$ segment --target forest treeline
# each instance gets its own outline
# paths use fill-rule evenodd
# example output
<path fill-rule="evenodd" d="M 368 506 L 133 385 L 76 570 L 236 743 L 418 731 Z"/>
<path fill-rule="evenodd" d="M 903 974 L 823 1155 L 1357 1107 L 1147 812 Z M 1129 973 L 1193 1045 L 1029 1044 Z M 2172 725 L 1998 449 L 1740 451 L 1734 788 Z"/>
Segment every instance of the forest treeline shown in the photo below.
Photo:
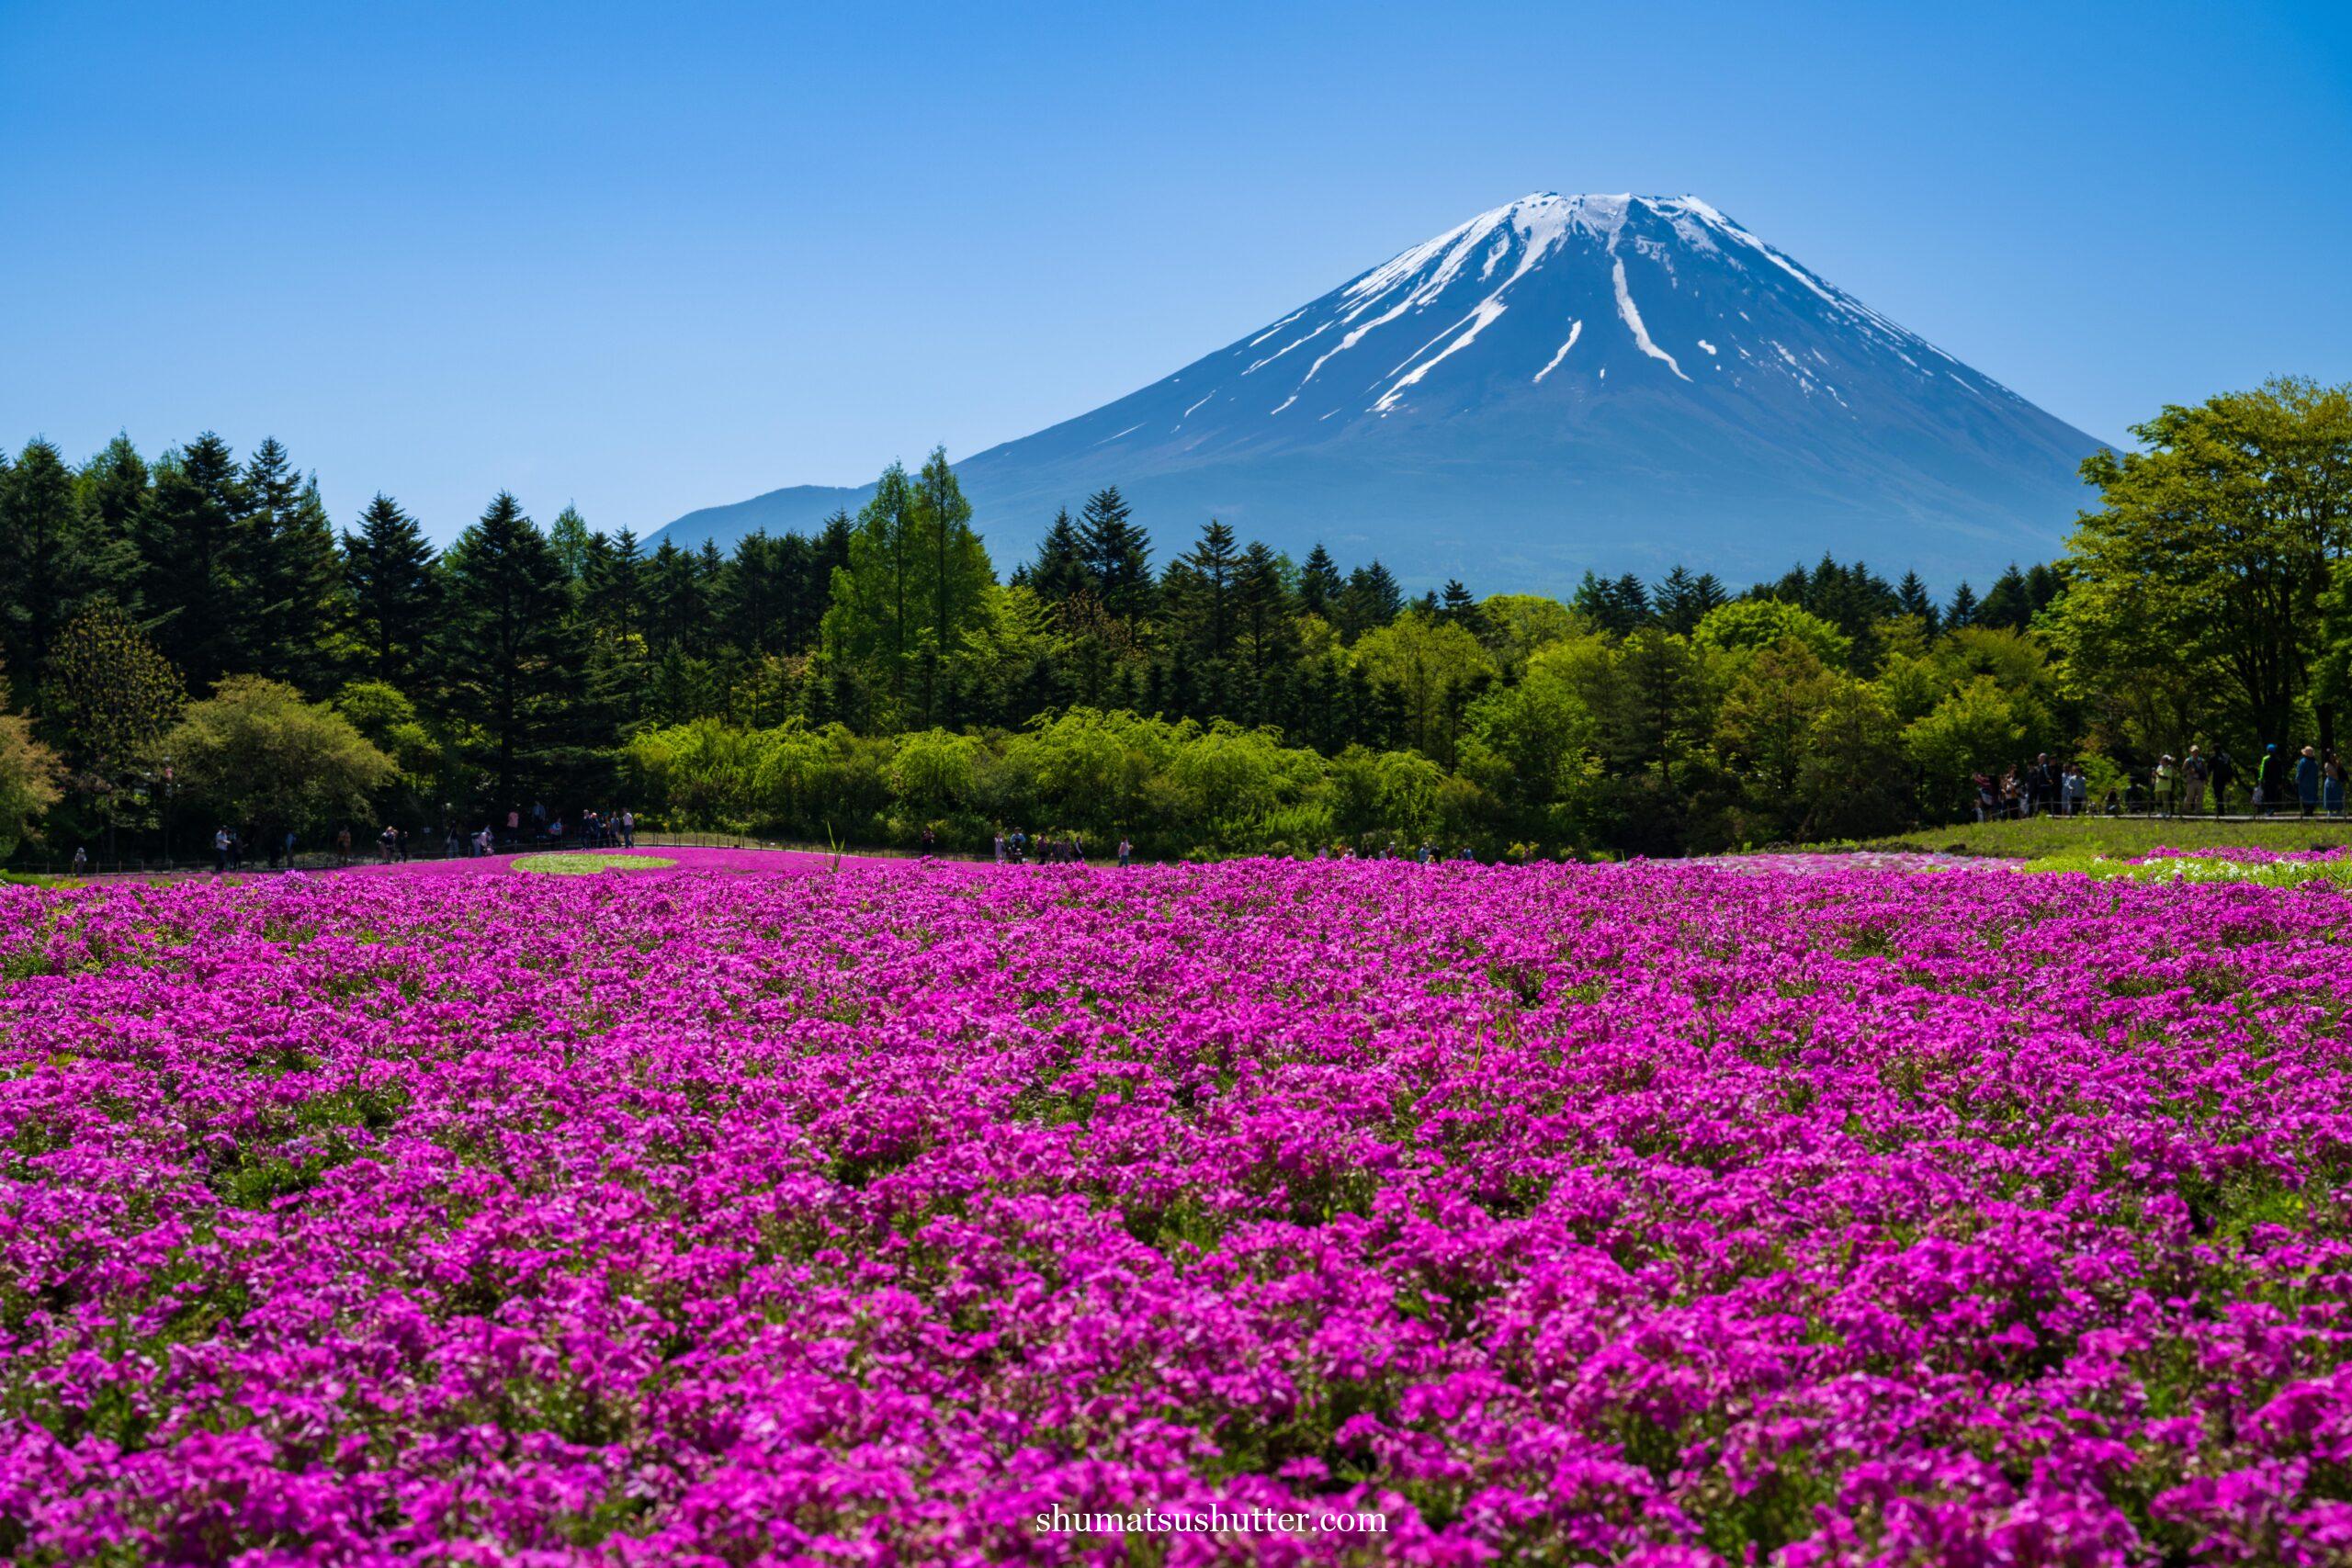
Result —
<path fill-rule="evenodd" d="M 1827 558 L 1738 590 L 1678 567 L 1657 581 L 1589 576 L 1566 599 L 1447 584 L 1410 594 L 1377 559 L 1340 563 L 1320 546 L 1295 560 L 1213 520 L 1148 528 L 1110 485 L 1051 521 L 1029 559 L 993 562 L 944 456 L 884 472 L 870 502 L 812 531 L 685 549 L 595 527 L 569 507 L 543 526 L 503 492 L 443 551 L 389 494 L 337 527 L 311 479 L 275 440 L 241 457 L 212 434 L 147 458 L 124 436 L 80 464 L 38 438 L 0 462 L 0 635 L 10 706 L 0 725 L 0 840 L 190 841 L 217 819 L 303 836 L 390 820 L 427 835 L 543 805 L 558 816 L 627 805 L 649 822 L 859 842 L 984 843 L 998 825 L 1126 837 L 1160 855 L 1424 841 L 1486 853 L 1679 850 L 1871 834 L 1971 812 L 1973 775 L 2046 751 L 2081 761 L 2100 788 L 2188 742 L 2332 741 L 2332 709 L 2352 670 L 2352 599 L 2344 583 L 2352 436 L 2346 389 L 2284 381 L 2165 412 L 2136 432 L 2143 448 L 2086 464 L 2103 502 L 2077 521 L 2067 556 L 1936 597 L 1919 579 Z"/>

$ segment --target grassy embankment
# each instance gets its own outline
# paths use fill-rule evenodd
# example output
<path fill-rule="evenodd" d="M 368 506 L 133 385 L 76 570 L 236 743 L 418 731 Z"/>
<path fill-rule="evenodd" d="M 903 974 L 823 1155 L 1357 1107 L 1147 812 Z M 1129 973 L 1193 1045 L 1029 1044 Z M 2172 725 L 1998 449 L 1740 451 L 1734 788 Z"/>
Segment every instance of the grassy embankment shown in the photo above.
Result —
<path fill-rule="evenodd" d="M 2287 851 L 2352 847 L 2352 822 L 2274 818 L 2262 821 L 2087 817 L 2070 818 L 2049 818 L 1922 828 L 1899 835 L 1857 843 L 1810 845 L 1806 849 L 1837 850 L 1912 851 L 2029 859 L 2064 856 L 2127 858 L 2164 848 L 2194 851 L 2238 847 Z"/>

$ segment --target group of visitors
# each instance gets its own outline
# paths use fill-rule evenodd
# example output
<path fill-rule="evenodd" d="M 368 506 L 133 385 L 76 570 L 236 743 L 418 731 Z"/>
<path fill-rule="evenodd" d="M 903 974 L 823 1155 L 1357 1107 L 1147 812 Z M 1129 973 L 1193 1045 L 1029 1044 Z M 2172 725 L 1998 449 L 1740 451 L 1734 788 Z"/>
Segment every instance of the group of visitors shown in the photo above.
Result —
<path fill-rule="evenodd" d="M 1976 820 L 2019 819 L 2039 816 L 2118 815 L 2144 810 L 2159 816 L 2188 816 L 2210 810 L 2216 818 L 2229 813 L 2237 784 L 2246 784 L 2245 811 L 2256 817 L 2272 816 L 2292 807 L 2304 817 L 2346 814 L 2346 768 L 2335 751 L 2306 745 L 2292 758 L 2275 742 L 2267 744 L 2249 774 L 2224 748 L 2208 753 L 2200 743 L 2191 744 L 2184 754 L 2163 753 L 2148 771 L 2144 798 L 2130 776 L 2106 790 L 2094 809 L 2088 776 L 2078 761 L 2054 762 L 2047 753 L 2005 770 L 1997 778 L 1983 772 L 1972 775 Z"/>
<path fill-rule="evenodd" d="M 2032 762 L 2011 765 L 1997 777 L 1980 772 L 1972 775 L 1976 820 L 2020 819 L 2041 815 L 2075 816 L 2088 813 L 2089 782 L 2079 762 L 2054 763 L 2047 753 L 2040 753 Z M 2101 809 L 2116 809 L 2112 790 Z"/>
<path fill-rule="evenodd" d="M 1074 830 L 1058 830 L 1040 836 L 1034 843 L 1025 831 L 1016 828 L 1009 832 L 1000 828 L 993 839 L 994 860 L 997 864 L 1028 864 L 1034 848 L 1037 863 L 1087 863 L 1083 835 Z M 1117 850 L 1118 863 L 1123 867 L 1131 863 L 1132 845 L 1123 837 Z M 922 833 L 922 854 L 928 859 L 936 852 L 933 832 L 928 827 Z"/>

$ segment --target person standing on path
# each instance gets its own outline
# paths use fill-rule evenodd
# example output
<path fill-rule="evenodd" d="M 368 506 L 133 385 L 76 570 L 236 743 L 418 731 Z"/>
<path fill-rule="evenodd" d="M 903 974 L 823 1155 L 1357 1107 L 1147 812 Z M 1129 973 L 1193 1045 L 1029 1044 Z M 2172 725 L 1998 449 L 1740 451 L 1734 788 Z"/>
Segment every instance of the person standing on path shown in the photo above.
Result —
<path fill-rule="evenodd" d="M 2214 817 L 2218 818 L 2225 814 L 2227 794 L 2236 776 L 2236 765 L 2226 749 L 2217 749 L 2211 762 L 2211 775 L 2213 790 Z"/>
<path fill-rule="evenodd" d="M 2297 793 L 2301 817 L 2308 818 L 2313 815 L 2320 802 L 2322 773 L 2314 747 L 2306 744 L 2301 749 L 2294 768 Z"/>
<path fill-rule="evenodd" d="M 1123 835 L 1117 846 L 1117 864 L 1122 869 L 1126 869 L 1131 865 L 1132 847 L 1130 840 Z"/>
<path fill-rule="evenodd" d="M 215 875 L 224 874 L 228 868 L 229 847 L 230 843 L 228 831 L 225 826 L 217 827 L 212 840 L 215 855 Z"/>
<path fill-rule="evenodd" d="M 2253 814 L 2258 818 L 2276 808 L 2284 783 L 2284 768 L 2275 742 L 2267 742 L 2256 764 L 2254 787 Z"/>
<path fill-rule="evenodd" d="M 2201 808 L 2205 791 L 2211 773 L 2211 764 L 2202 752 L 2199 745 L 2192 743 L 2180 765 L 2181 814 L 2185 816 L 2196 815 Z"/>

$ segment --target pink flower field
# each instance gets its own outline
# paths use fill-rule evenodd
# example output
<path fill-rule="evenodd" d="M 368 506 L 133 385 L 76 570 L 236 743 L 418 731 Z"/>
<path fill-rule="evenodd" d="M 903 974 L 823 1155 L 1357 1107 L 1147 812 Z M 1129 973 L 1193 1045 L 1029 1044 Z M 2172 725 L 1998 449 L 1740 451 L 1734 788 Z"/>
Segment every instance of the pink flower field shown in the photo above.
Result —
<path fill-rule="evenodd" d="M 1960 870 L 1236 863 L 1204 869 L 705 869 L 577 874 L 363 874 L 0 894 L 0 1555 L 18 1564 L 1306 1562 L 2341 1563 L 2352 1556 L 2352 902 L 2332 887 L 2163 885 Z M 1205 1512 L 1356 1516 L 1358 1527 L 1162 1534 L 1039 1529 L 1038 1516 Z"/>

